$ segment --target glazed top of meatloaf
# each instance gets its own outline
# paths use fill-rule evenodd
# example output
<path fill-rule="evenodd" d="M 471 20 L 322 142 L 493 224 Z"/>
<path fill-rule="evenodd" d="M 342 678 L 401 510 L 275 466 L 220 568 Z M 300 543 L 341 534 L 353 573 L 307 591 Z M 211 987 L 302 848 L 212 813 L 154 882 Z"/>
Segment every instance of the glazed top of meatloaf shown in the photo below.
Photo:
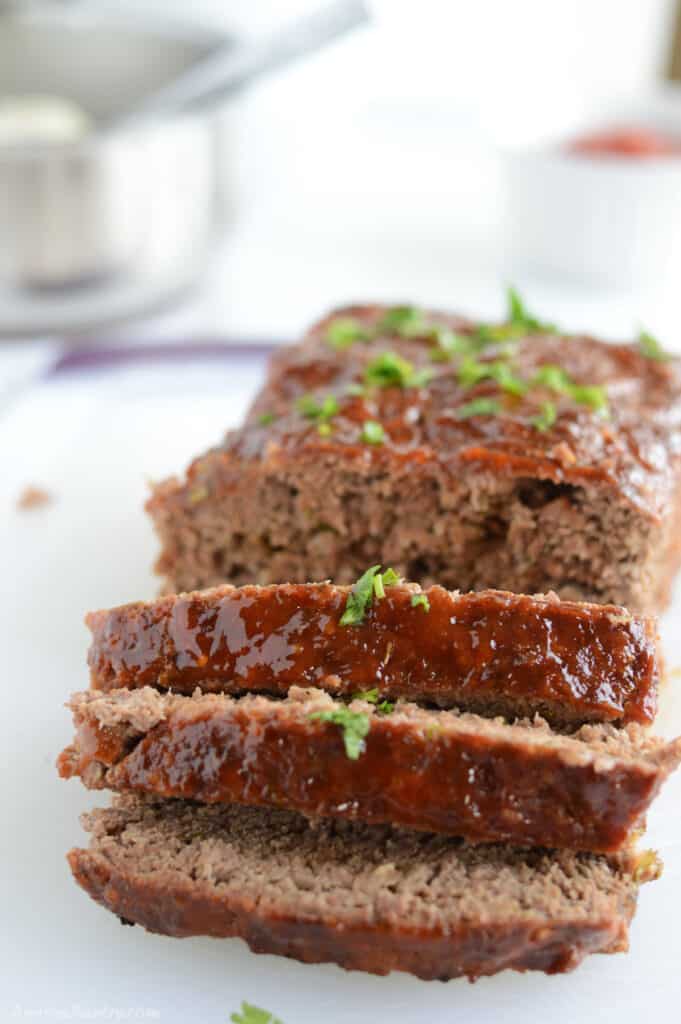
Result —
<path fill-rule="evenodd" d="M 666 512 L 673 497 L 676 459 L 681 452 L 681 360 L 646 354 L 638 344 L 608 344 L 587 336 L 563 336 L 530 320 L 530 334 L 524 324 L 480 325 L 452 315 L 373 305 L 340 308 L 317 323 L 300 344 L 282 350 L 272 361 L 267 383 L 254 402 L 243 428 L 229 433 L 221 447 L 195 461 L 189 472 L 189 485 L 200 483 L 206 458 L 270 465 L 285 459 L 328 455 L 379 468 L 396 459 L 422 464 L 430 460 L 455 473 L 469 468 L 570 484 L 605 486 L 654 520 Z M 380 425 L 380 442 L 363 433 L 367 420 Z"/>

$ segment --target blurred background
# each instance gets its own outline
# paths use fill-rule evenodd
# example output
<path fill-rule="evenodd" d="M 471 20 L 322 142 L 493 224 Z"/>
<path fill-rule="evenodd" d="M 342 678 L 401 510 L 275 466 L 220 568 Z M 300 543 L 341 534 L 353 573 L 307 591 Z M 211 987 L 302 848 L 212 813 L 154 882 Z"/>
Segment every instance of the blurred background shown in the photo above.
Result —
<path fill-rule="evenodd" d="M 629 337 L 642 321 L 673 349 L 681 324 L 681 113 L 679 5 L 675 0 L 475 0 L 368 0 L 367 4 L 298 0 L 115 0 L 0 0 L 0 337 L 0 377 L 6 392 L 74 347 L 212 340 L 238 344 L 290 340 L 327 307 L 358 299 L 408 300 L 488 316 L 502 314 L 503 286 L 512 279 L 535 307 L 571 328 Z M 164 88 L 212 59 L 216 66 L 244 50 L 245 60 L 230 87 L 176 111 Z M 576 153 L 567 144 L 613 129 L 635 135 L 603 146 Z"/>

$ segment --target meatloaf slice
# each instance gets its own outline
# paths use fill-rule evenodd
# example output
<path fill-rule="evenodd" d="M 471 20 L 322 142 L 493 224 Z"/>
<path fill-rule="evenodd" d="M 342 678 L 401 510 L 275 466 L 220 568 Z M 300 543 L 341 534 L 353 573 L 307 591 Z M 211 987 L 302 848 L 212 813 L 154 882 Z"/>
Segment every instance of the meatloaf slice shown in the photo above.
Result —
<path fill-rule="evenodd" d="M 331 962 L 346 968 L 382 974 L 401 969 L 424 979 L 474 978 L 510 968 L 555 973 L 571 970 L 589 953 L 627 950 L 628 926 L 636 904 L 639 877 L 596 855 L 517 849 L 502 845 L 472 847 L 461 841 L 386 827 L 369 827 L 343 822 L 311 823 L 296 814 L 231 806 L 200 806 L 182 801 L 152 801 L 119 796 L 111 808 L 84 815 L 83 826 L 92 833 L 90 849 L 73 849 L 68 856 L 75 879 L 95 900 L 127 922 L 138 923 L 150 931 L 175 936 L 241 937 L 254 952 L 278 954 L 308 963 Z"/>
<path fill-rule="evenodd" d="M 350 627 L 340 624 L 350 590 L 328 584 L 223 587 L 90 613 L 86 620 L 94 636 L 88 657 L 93 688 L 106 689 L 150 685 L 190 694 L 197 685 L 204 691 L 286 693 L 293 684 L 316 686 L 342 696 L 376 688 L 382 698 L 406 699 L 513 717 L 540 713 L 554 724 L 578 723 L 590 720 L 651 723 L 656 713 L 658 677 L 655 623 L 615 607 L 560 602 L 554 595 L 529 597 L 500 592 L 457 594 L 435 586 L 422 593 L 416 585 L 388 586 L 383 599 L 374 601 L 361 622 Z"/>
<path fill-rule="evenodd" d="M 184 477 L 157 484 L 147 505 L 163 545 L 157 567 L 168 591 L 185 591 L 223 583 L 299 582 L 329 578 L 347 584 L 372 563 L 391 564 L 404 578 L 463 590 L 504 589 L 523 594 L 553 590 L 564 598 L 614 603 L 638 611 L 654 611 L 664 604 L 681 555 L 679 466 L 681 377 L 679 360 L 652 358 L 636 344 L 607 344 L 586 336 L 559 336 L 530 321 L 490 327 L 420 310 L 407 321 L 388 308 L 369 306 L 341 310 L 316 325 L 302 343 L 280 353 L 243 426 L 229 433 L 219 446 L 195 459 Z M 336 328 L 351 319 L 355 342 L 343 345 Z"/>
<path fill-rule="evenodd" d="M 102 694 L 92 690 L 72 696 L 71 704 L 77 728 L 75 743 L 61 754 L 58 766 L 63 777 L 80 775 L 87 786 L 217 803 L 225 802 L 287 808 L 312 816 L 334 816 L 372 823 L 386 823 L 464 837 L 475 842 L 499 841 L 611 853 L 627 845 L 642 826 L 647 809 L 668 774 L 681 762 L 681 739 L 668 743 L 633 725 L 619 730 L 607 725 L 586 725 L 570 736 L 554 733 L 543 719 L 510 723 L 452 711 L 429 711 L 408 703 L 378 706 L 360 698 L 346 705 L 320 690 L 293 688 L 284 700 L 252 695 L 237 699 L 221 694 L 187 697 L 163 694 L 151 688 Z"/>

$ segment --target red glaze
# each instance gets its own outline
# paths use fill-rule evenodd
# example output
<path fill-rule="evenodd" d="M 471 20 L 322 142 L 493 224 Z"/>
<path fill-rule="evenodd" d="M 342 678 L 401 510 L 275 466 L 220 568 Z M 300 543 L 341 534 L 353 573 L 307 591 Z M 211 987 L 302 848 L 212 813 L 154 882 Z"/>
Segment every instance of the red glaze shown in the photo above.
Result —
<path fill-rule="evenodd" d="M 92 786 L 211 803 L 230 803 L 287 808 L 310 816 L 347 818 L 372 824 L 383 823 L 463 837 L 474 842 L 500 842 L 612 853 L 628 844 L 667 775 L 681 760 L 681 740 L 644 751 L 611 752 L 602 738 L 557 737 L 545 728 L 503 725 L 468 716 L 412 711 L 382 715 L 358 710 L 366 705 L 351 704 L 354 713 L 368 714 L 370 726 L 361 754 L 354 760 L 347 755 L 340 726 L 311 717 L 335 705 L 314 700 L 285 702 L 250 697 L 239 701 L 211 698 L 168 698 L 165 717 L 135 742 L 126 730 L 102 728 L 86 709 L 77 715 L 78 735 L 75 747 L 66 749 L 59 762 L 63 776 L 80 775 Z M 94 777 L 89 770 L 94 762 L 114 766 Z M 115 752 L 116 734 L 122 739 Z M 96 745 L 102 740 L 101 759 Z"/>
<path fill-rule="evenodd" d="M 202 495 L 205 487 L 212 497 L 233 490 L 249 464 L 272 467 L 311 457 L 341 459 L 375 467 L 377 473 L 395 471 L 395 466 L 434 464 L 445 474 L 456 474 L 471 464 L 483 471 L 571 484 L 595 484 L 615 491 L 643 513 L 657 519 L 670 509 L 674 497 L 675 469 L 681 449 L 681 379 L 678 360 L 658 361 L 646 357 L 636 345 L 607 344 L 586 336 L 532 335 L 481 350 L 479 361 L 510 358 L 515 370 L 528 380 L 541 364 L 560 365 L 578 384 L 604 387 L 611 407 L 608 419 L 564 396 L 535 389 L 524 398 L 501 394 L 495 382 L 487 380 L 463 389 L 457 382 L 457 361 L 432 362 L 433 338 L 384 336 L 337 351 L 326 342 L 327 325 L 336 317 L 350 315 L 369 327 L 385 312 L 382 306 L 357 306 L 335 312 L 313 328 L 304 343 L 285 349 L 273 360 L 266 386 L 258 396 L 244 427 L 228 434 L 222 446 L 195 460 L 188 470 L 186 494 Z M 362 381 L 366 365 L 384 351 L 395 351 L 418 367 L 428 366 L 435 376 L 424 388 L 374 388 L 362 397 L 347 392 Z M 317 425 L 296 410 L 296 399 L 311 392 L 318 400 L 332 393 L 340 404 L 329 436 L 320 436 Z M 472 399 L 485 396 L 502 400 L 502 414 L 459 419 L 457 409 Z M 549 429 L 539 432 L 530 422 L 543 399 L 555 403 L 558 417 Z M 386 443 L 373 446 L 360 441 L 361 426 L 368 419 L 382 423 Z M 433 321 L 469 335 L 476 326 L 460 318 L 434 312 Z M 263 427 L 259 419 L 264 412 L 277 418 Z M 220 474 L 214 460 L 220 453 L 224 463 Z"/>
<path fill-rule="evenodd" d="M 655 131 L 645 128 L 616 128 L 583 136 L 568 144 L 568 151 L 580 155 L 647 159 L 681 155 L 681 142 Z"/>
<path fill-rule="evenodd" d="M 257 691 L 285 694 L 292 685 L 315 686 L 346 695 L 378 687 L 381 696 L 518 715 L 539 712 L 556 722 L 598 720 L 651 723 L 656 713 L 658 676 L 655 623 L 611 606 L 588 605 L 494 591 L 456 595 L 436 586 L 425 590 L 431 611 L 410 604 L 418 588 L 400 585 L 389 587 L 383 600 L 375 601 L 360 626 L 340 626 L 349 589 L 326 584 L 225 587 L 92 613 L 86 619 L 94 635 L 89 655 L 93 687 L 104 689 L 150 685 L 190 694 L 197 685 L 204 691 Z"/>

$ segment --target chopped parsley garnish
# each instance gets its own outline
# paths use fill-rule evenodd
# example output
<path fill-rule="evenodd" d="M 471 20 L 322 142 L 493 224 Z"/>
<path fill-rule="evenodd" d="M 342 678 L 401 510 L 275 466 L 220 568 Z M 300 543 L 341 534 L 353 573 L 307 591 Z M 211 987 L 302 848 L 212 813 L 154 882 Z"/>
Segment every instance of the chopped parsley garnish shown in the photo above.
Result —
<path fill-rule="evenodd" d="M 336 725 L 342 729 L 346 756 L 352 760 L 357 760 L 364 749 L 364 741 L 370 729 L 370 722 L 369 715 L 364 712 L 354 712 L 346 707 L 341 707 L 333 710 L 316 712 L 309 716 L 311 720 L 318 720 Z"/>
<path fill-rule="evenodd" d="M 373 688 L 367 691 L 359 692 L 353 696 L 353 699 L 363 700 L 376 706 L 376 710 L 379 714 L 386 715 L 393 712 L 395 704 L 387 700 L 379 701 L 379 693 L 378 688 Z"/>
<path fill-rule="evenodd" d="M 338 402 L 335 396 L 329 394 L 321 403 L 312 395 L 304 395 L 299 398 L 296 403 L 297 410 L 304 416 L 309 419 L 322 421 L 322 422 L 330 420 L 338 411 Z"/>
<path fill-rule="evenodd" d="M 446 326 L 434 326 L 430 332 L 436 343 L 435 347 L 430 350 L 430 359 L 436 362 L 447 362 L 457 355 L 466 355 L 477 349 L 475 343 L 466 335 L 458 334 Z"/>
<path fill-rule="evenodd" d="M 331 321 L 327 328 L 326 339 L 329 345 L 339 350 L 347 348 L 358 342 L 370 340 L 370 334 L 361 322 L 351 316 L 340 316 Z"/>
<path fill-rule="evenodd" d="M 365 370 L 364 379 L 367 385 L 379 387 L 420 387 L 426 384 L 432 378 L 433 372 L 430 368 L 415 369 L 412 363 L 394 352 L 386 351 L 369 363 Z"/>
<path fill-rule="evenodd" d="M 530 384 L 536 387 L 544 387 L 558 394 L 566 395 L 572 399 L 575 403 L 588 406 L 598 412 L 606 414 L 608 410 L 607 396 L 603 387 L 596 385 L 578 385 L 564 369 L 555 365 L 547 364 L 539 367 Z"/>
<path fill-rule="evenodd" d="M 376 598 L 380 600 L 385 597 L 385 587 L 393 585 L 399 582 L 399 576 L 392 568 L 388 568 L 383 574 L 379 573 L 373 577 L 373 588 Z"/>
<path fill-rule="evenodd" d="M 331 436 L 332 432 L 332 425 L 328 422 L 321 422 L 318 427 L 318 434 L 323 437 Z"/>
<path fill-rule="evenodd" d="M 234 1024 L 284 1024 L 279 1018 L 275 1018 L 272 1014 L 252 1004 L 242 1002 L 240 1012 L 233 1012 L 230 1016 L 230 1021 Z"/>
<path fill-rule="evenodd" d="M 532 386 L 544 387 L 559 394 L 568 394 L 572 386 L 573 382 L 570 376 L 562 367 L 552 364 L 544 364 L 538 368 L 534 376 L 531 381 Z"/>
<path fill-rule="evenodd" d="M 353 695 L 353 699 L 363 700 L 370 703 L 375 704 L 378 702 L 379 692 L 378 688 L 373 688 L 366 691 L 361 691 Z"/>
<path fill-rule="evenodd" d="M 466 357 L 462 362 L 458 372 L 459 383 L 464 387 L 469 387 L 485 379 L 493 379 L 503 391 L 516 395 L 523 395 L 527 389 L 527 384 L 514 373 L 509 363 L 501 360 L 497 360 L 485 363 L 477 361 L 470 357 Z"/>
<path fill-rule="evenodd" d="M 272 424 L 277 418 L 275 414 L 270 412 L 262 413 L 258 418 L 258 424 L 261 426 L 267 426 Z"/>
<path fill-rule="evenodd" d="M 665 351 L 657 339 L 647 331 L 641 330 L 639 334 L 638 342 L 639 350 L 648 358 L 657 361 L 667 361 L 672 358 L 670 354 Z"/>
<path fill-rule="evenodd" d="M 507 292 L 508 312 L 507 317 L 509 324 L 528 333 L 537 333 L 542 332 L 554 334 L 556 330 L 555 325 L 540 320 L 528 312 L 517 290 L 513 287 L 508 287 Z"/>
<path fill-rule="evenodd" d="M 411 607 L 422 607 L 425 613 L 430 612 L 430 604 L 427 595 L 423 593 L 411 595 Z"/>
<path fill-rule="evenodd" d="M 364 422 L 361 433 L 361 440 L 366 443 L 372 445 L 380 445 L 384 443 L 385 439 L 385 431 L 381 424 L 375 421 L 368 420 Z"/>
<path fill-rule="evenodd" d="M 457 410 L 457 414 L 458 418 L 463 419 L 481 415 L 490 416 L 498 415 L 501 411 L 501 407 L 499 401 L 495 399 L 487 397 L 479 397 L 461 406 Z"/>
<path fill-rule="evenodd" d="M 554 402 L 546 401 L 541 404 L 539 413 L 532 418 L 530 422 L 538 431 L 542 432 L 546 431 L 556 422 L 557 412 Z"/>
<path fill-rule="evenodd" d="M 369 568 L 357 581 L 351 589 L 347 599 L 345 610 L 340 620 L 340 626 L 350 626 L 360 624 L 371 604 L 375 593 L 377 599 L 382 599 L 385 595 L 385 587 L 399 582 L 399 576 L 391 569 L 387 569 L 384 573 L 380 573 L 381 565 L 376 565 Z"/>
<path fill-rule="evenodd" d="M 378 330 L 390 332 L 406 337 L 414 337 L 430 333 L 431 326 L 424 314 L 423 311 L 413 306 L 397 306 L 387 310 L 377 325 Z"/>

